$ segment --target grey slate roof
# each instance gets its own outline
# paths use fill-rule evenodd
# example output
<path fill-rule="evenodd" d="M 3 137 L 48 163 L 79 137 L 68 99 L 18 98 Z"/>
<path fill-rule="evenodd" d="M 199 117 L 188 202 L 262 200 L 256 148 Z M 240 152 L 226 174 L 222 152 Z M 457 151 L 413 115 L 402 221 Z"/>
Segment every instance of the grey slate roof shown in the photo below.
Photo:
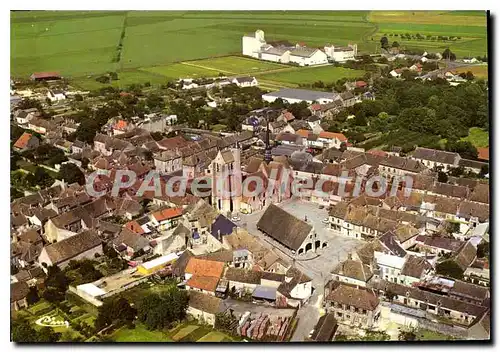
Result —
<path fill-rule="evenodd" d="M 257 224 L 257 228 L 287 247 L 294 250 L 298 250 L 312 229 L 311 225 L 297 218 L 272 203 L 266 210 L 260 219 Z"/>

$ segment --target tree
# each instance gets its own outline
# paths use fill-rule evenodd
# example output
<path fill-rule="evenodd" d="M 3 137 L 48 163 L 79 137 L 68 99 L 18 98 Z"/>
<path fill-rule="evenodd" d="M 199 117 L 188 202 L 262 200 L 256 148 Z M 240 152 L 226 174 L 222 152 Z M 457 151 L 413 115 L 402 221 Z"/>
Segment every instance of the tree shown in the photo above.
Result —
<path fill-rule="evenodd" d="M 39 301 L 40 297 L 39 299 L 38 291 L 36 287 L 37 286 L 33 286 L 31 287 L 30 288 L 28 294 L 26 298 L 29 305 L 35 304 L 35 303 Z"/>
<path fill-rule="evenodd" d="M 463 274 L 464 270 L 453 260 L 446 260 L 436 265 L 436 273 L 440 275 L 442 275 L 460 280 L 463 279 Z"/>
<path fill-rule="evenodd" d="M 486 164 L 482 166 L 480 172 L 479 176 L 482 178 L 484 178 L 489 172 L 489 168 L 488 164 Z"/>
<path fill-rule="evenodd" d="M 69 276 L 71 272 L 72 280 L 72 285 L 76 286 L 77 285 L 81 284 L 95 281 L 104 276 L 100 271 L 95 268 L 95 261 L 84 259 L 79 261 L 75 260 L 70 261 L 66 270 Z"/>
<path fill-rule="evenodd" d="M 477 149 L 476 149 L 472 143 L 468 141 L 456 140 L 448 140 L 446 144 L 446 150 L 460 154 L 461 158 L 472 159 L 477 159 L 478 155 Z"/>
<path fill-rule="evenodd" d="M 117 327 L 125 325 L 131 325 L 136 315 L 136 309 L 132 307 L 126 299 L 122 297 L 108 301 L 105 301 L 102 306 L 99 307 L 98 311 L 98 315 L 94 323 L 95 330 L 99 331 L 113 324 Z"/>
<path fill-rule="evenodd" d="M 88 168 L 88 163 L 89 165 L 90 161 L 87 157 L 82 157 L 81 164 L 81 166 L 84 170 Z"/>
<path fill-rule="evenodd" d="M 446 173 L 441 171 L 438 171 L 438 182 L 445 183 L 447 183 L 448 179 L 448 177 Z"/>
<path fill-rule="evenodd" d="M 415 78 L 419 75 L 415 72 L 410 70 L 405 70 L 401 73 L 401 77 L 405 80 L 415 80 Z"/>
<path fill-rule="evenodd" d="M 43 327 L 38 331 L 37 336 L 37 342 L 48 343 L 53 343 L 58 341 L 61 336 L 61 333 L 56 333 L 52 328 L 48 327 Z"/>
<path fill-rule="evenodd" d="M 475 78 L 472 72 L 471 71 L 467 71 L 465 76 L 465 80 L 466 79 L 469 81 L 475 80 L 473 79 Z"/>
<path fill-rule="evenodd" d="M 146 105 L 152 110 L 158 110 L 164 108 L 165 104 L 164 98 L 159 95 L 154 93 L 150 93 L 146 98 Z"/>
<path fill-rule="evenodd" d="M 451 61 L 455 61 L 456 59 L 456 55 L 448 48 L 447 48 L 443 51 L 442 56 L 443 58 Z"/>
<path fill-rule="evenodd" d="M 396 296 L 392 291 L 388 290 L 386 291 L 385 292 L 385 298 L 389 300 L 390 301 L 392 301 Z"/>
<path fill-rule="evenodd" d="M 40 167 L 37 166 L 34 173 L 26 176 L 26 180 L 30 186 L 34 186 L 32 187 L 38 186 L 42 189 L 49 187 L 53 184 L 54 180 L 48 173 L 44 168 Z"/>
<path fill-rule="evenodd" d="M 75 182 L 79 184 L 79 185 L 83 185 L 85 182 L 85 176 L 78 166 L 72 163 L 67 163 L 62 165 L 59 171 L 59 175 L 63 180 L 69 184 L 75 183 Z"/>
<path fill-rule="evenodd" d="M 14 342 L 38 342 L 37 336 L 37 332 L 25 318 L 19 318 L 21 319 L 16 319 L 12 321 L 11 326 L 11 340 Z"/>
<path fill-rule="evenodd" d="M 100 128 L 101 127 L 96 120 L 87 118 L 87 119 L 82 120 L 75 133 L 76 138 L 84 142 L 91 143 L 93 143 L 94 138 L 97 132 Z"/>
<path fill-rule="evenodd" d="M 401 330 L 398 335 L 398 340 L 403 341 L 413 341 L 417 340 L 417 336 L 414 331 L 409 331 Z"/>
<path fill-rule="evenodd" d="M 399 48 L 400 46 L 400 44 L 396 41 L 395 40 L 392 44 L 392 47 L 395 48 Z"/>
<path fill-rule="evenodd" d="M 233 315 L 232 311 L 227 312 L 215 313 L 215 328 L 219 330 L 226 331 L 234 335 L 235 329 L 238 323 L 238 319 Z"/>
<path fill-rule="evenodd" d="M 23 110 L 27 109 L 36 108 L 40 111 L 42 110 L 42 104 L 38 100 L 31 98 L 26 98 L 22 100 L 17 104 L 17 106 L 18 108 Z"/>
<path fill-rule="evenodd" d="M 388 47 L 389 43 L 388 38 L 385 36 L 383 36 L 380 40 L 381 45 L 382 49 L 383 47 L 384 49 Z"/>
<path fill-rule="evenodd" d="M 75 94 L 74 97 L 75 101 L 83 101 L 83 96 L 80 94 Z"/>
<path fill-rule="evenodd" d="M 488 258 L 489 260 L 490 247 L 489 242 L 485 241 L 483 241 L 477 245 L 477 257 L 480 258 Z"/>
<path fill-rule="evenodd" d="M 110 83 L 111 80 L 109 76 L 107 75 L 100 75 L 102 76 L 98 76 L 95 80 L 100 83 L 105 84 Z"/>
<path fill-rule="evenodd" d="M 64 301 L 65 297 L 65 293 L 69 285 L 69 280 L 66 276 L 64 272 L 56 265 L 48 266 L 47 277 L 45 283 L 45 289 L 43 293 L 43 298 L 52 303 Z"/>
<path fill-rule="evenodd" d="M 458 177 L 464 174 L 465 171 L 463 166 L 458 166 L 460 167 L 452 168 L 450 169 L 449 174 L 451 176 Z"/>
<path fill-rule="evenodd" d="M 162 133 L 157 131 L 153 132 L 150 133 L 150 134 L 152 138 L 156 141 L 162 140 L 164 137 Z"/>
<path fill-rule="evenodd" d="M 169 289 L 160 293 L 153 293 L 146 296 L 138 303 L 138 319 L 146 325 L 150 329 L 161 329 L 170 326 L 173 322 L 184 319 L 188 305 L 188 295 L 186 291 L 180 290 L 175 286 L 171 286 Z"/>
<path fill-rule="evenodd" d="M 61 333 L 56 333 L 52 328 L 48 327 L 43 327 L 38 331 L 34 329 L 29 321 L 24 318 L 20 318 L 12 321 L 11 326 L 11 337 L 12 341 L 17 342 L 25 343 L 42 342 L 50 343 L 57 342 L 61 336 Z"/>

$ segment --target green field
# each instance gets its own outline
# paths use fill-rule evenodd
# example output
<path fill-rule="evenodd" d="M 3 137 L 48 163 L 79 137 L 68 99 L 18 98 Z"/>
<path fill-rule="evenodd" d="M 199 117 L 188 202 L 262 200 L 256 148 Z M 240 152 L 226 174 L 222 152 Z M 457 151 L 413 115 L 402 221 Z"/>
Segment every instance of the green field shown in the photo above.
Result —
<path fill-rule="evenodd" d="M 111 337 L 114 341 L 119 342 L 169 342 L 174 341 L 164 333 L 160 331 L 149 331 L 144 325 L 140 324 L 136 324 L 135 329 L 122 328 L 113 333 Z"/>
<path fill-rule="evenodd" d="M 461 139 L 464 140 L 468 141 L 474 145 L 476 147 L 488 147 L 489 145 L 489 135 L 488 131 L 486 131 L 480 128 L 476 127 L 473 127 L 469 129 L 469 135 Z"/>
<path fill-rule="evenodd" d="M 113 86 L 124 86 L 134 83 L 145 83 L 160 84 L 169 79 L 218 75 L 218 73 L 235 74 L 258 74 L 281 69 L 283 65 L 232 56 L 241 54 L 241 37 L 258 29 L 264 30 L 267 41 L 286 40 L 292 43 L 302 42 L 309 46 L 320 47 L 328 43 L 339 45 L 357 43 L 360 52 L 374 53 L 382 34 L 411 33 L 453 36 L 461 36 L 461 40 L 451 43 L 412 40 L 400 42 L 404 46 L 421 48 L 430 51 L 441 51 L 448 45 L 458 56 L 475 55 L 486 55 L 486 28 L 484 12 L 380 12 L 358 11 L 118 11 L 12 11 L 11 16 L 11 74 L 15 77 L 27 77 L 34 71 L 59 71 L 63 76 L 71 78 L 76 85 L 90 90 L 103 86 L 95 81 L 95 77 L 109 71 L 118 71 L 119 80 L 112 82 Z M 309 80 L 308 74 L 301 74 L 302 68 L 295 68 L 288 73 L 274 71 L 264 78 L 269 86 L 279 82 L 296 84 Z M 297 79 L 283 79 L 287 74 Z M 400 37 L 389 37 L 390 42 Z"/>
<path fill-rule="evenodd" d="M 362 77 L 365 72 L 360 70 L 355 70 L 331 66 L 323 66 L 319 67 L 303 68 L 298 70 L 265 74 L 258 77 L 266 80 L 270 80 L 274 82 L 279 82 L 293 84 L 310 84 L 320 80 L 329 83 L 336 81 L 343 77 L 352 78 Z"/>
<path fill-rule="evenodd" d="M 267 71 L 284 69 L 284 68 L 290 67 L 285 65 L 242 57 L 231 56 L 229 57 L 223 57 L 200 60 L 185 62 L 184 64 L 201 67 L 205 67 L 215 71 L 216 72 L 220 72 L 232 74 L 254 74 Z"/>

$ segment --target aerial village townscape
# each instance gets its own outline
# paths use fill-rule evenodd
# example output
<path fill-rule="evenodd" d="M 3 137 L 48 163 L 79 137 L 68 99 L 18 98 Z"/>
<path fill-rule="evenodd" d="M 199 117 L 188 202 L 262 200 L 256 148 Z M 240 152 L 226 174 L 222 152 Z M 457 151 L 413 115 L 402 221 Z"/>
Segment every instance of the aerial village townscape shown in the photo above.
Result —
<path fill-rule="evenodd" d="M 143 11 L 11 11 L 10 153 L 11 241 L 11 342 L 253 342 L 460 341 L 490 341 L 490 255 L 489 234 L 490 200 L 487 11 L 254 11 Z"/>

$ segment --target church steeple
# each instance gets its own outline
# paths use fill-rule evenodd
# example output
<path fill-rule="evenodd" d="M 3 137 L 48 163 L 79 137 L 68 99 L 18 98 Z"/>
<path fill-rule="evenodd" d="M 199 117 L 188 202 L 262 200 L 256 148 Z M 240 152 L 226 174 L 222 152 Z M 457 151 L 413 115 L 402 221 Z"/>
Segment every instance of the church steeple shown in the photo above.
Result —
<path fill-rule="evenodd" d="M 265 140 L 265 149 L 264 160 L 268 165 L 272 160 L 272 156 L 271 152 L 270 139 L 269 119 L 269 112 L 267 115 L 267 124 Z"/>

